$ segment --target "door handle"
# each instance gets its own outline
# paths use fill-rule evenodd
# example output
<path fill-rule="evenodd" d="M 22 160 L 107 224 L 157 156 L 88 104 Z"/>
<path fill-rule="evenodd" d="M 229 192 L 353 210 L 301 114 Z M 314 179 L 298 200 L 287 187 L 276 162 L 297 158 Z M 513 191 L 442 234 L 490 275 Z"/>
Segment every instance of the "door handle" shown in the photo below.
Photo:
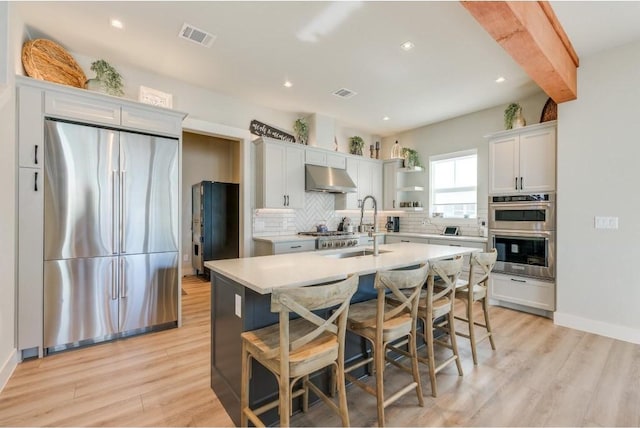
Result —
<path fill-rule="evenodd" d="M 120 209 L 121 217 L 120 234 L 121 232 L 120 241 L 120 253 L 126 253 L 126 196 L 125 190 L 126 188 L 126 170 L 122 170 L 120 174 L 121 174 L 120 190 Z"/>
<path fill-rule="evenodd" d="M 117 224 L 116 201 L 115 195 L 116 193 L 116 176 L 117 170 L 113 170 L 112 173 L 112 227 L 111 234 L 112 254 L 117 254 L 116 241 L 115 243 L 116 231 L 115 229 Z"/>
<path fill-rule="evenodd" d="M 34 156 L 34 164 L 38 165 L 38 145 L 35 145 Z"/>
<path fill-rule="evenodd" d="M 523 190 L 523 177 L 520 177 L 520 190 Z"/>
<path fill-rule="evenodd" d="M 289 206 L 290 204 L 290 199 L 289 195 L 286 195 L 286 202 L 287 200 L 286 206 Z"/>
<path fill-rule="evenodd" d="M 111 300 L 117 300 L 117 290 L 116 283 L 117 275 L 116 264 L 113 260 L 111 263 L 111 275 L 112 273 L 111 282 Z"/>
<path fill-rule="evenodd" d="M 37 192 L 38 192 L 38 172 L 34 172 L 34 191 Z"/>
<path fill-rule="evenodd" d="M 526 283 L 526 280 L 522 280 L 518 279 L 510 278 L 510 280 L 515 282 Z"/>
<path fill-rule="evenodd" d="M 303 246 L 299 245 L 294 245 L 296 246 L 292 246 L 289 248 L 294 249 L 300 248 Z"/>
<path fill-rule="evenodd" d="M 127 296 L 126 280 L 124 279 L 126 278 L 125 271 L 125 262 L 124 258 L 120 258 L 120 298 L 126 298 Z"/>
<path fill-rule="evenodd" d="M 401 242 L 409 243 L 412 241 L 408 240 L 401 240 Z"/>
<path fill-rule="evenodd" d="M 286 197 L 286 195 L 283 195 L 283 206 L 286 206 L 287 202 Z"/>
<path fill-rule="evenodd" d="M 515 177 L 515 190 L 518 190 L 518 177 Z"/>
<path fill-rule="evenodd" d="M 396 201 L 394 200 L 392 200 L 392 208 L 394 208 L 395 210 L 396 206 L 395 205 Z"/>

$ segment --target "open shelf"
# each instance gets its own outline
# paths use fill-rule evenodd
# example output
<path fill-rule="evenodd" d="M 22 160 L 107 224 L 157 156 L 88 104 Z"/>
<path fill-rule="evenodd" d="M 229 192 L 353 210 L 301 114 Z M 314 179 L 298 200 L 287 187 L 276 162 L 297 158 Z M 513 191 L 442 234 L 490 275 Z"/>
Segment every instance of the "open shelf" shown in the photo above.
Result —
<path fill-rule="evenodd" d="M 424 191 L 424 187 L 422 186 L 407 186 L 405 187 L 401 187 L 397 189 L 398 191 L 411 192 L 420 192 Z"/>
<path fill-rule="evenodd" d="M 410 168 L 405 167 L 401 168 L 398 168 L 398 172 L 407 173 L 417 172 L 421 172 L 424 171 L 424 168 L 422 167 L 415 166 Z"/>

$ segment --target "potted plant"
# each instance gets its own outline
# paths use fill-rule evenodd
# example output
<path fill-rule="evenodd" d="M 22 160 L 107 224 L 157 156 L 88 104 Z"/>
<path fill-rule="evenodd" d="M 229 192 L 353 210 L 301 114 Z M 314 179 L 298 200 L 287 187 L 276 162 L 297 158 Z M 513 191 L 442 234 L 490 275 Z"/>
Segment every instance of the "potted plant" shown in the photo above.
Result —
<path fill-rule="evenodd" d="M 109 63 L 101 59 L 92 63 L 90 69 L 96 73 L 96 77 L 92 79 L 87 80 L 86 84 L 86 88 L 90 90 L 95 90 L 116 96 L 124 96 L 122 77 Z"/>
<path fill-rule="evenodd" d="M 407 168 L 422 167 L 421 161 L 420 161 L 418 152 L 416 150 L 409 148 L 403 148 L 404 166 Z"/>
<path fill-rule="evenodd" d="M 522 127 L 526 125 L 525 119 L 522 115 L 522 107 L 517 103 L 512 103 L 507 106 L 504 112 L 504 119 L 505 129 L 509 130 L 510 129 Z"/>
<path fill-rule="evenodd" d="M 298 143 L 306 145 L 308 140 L 308 134 L 309 132 L 308 125 L 305 118 L 298 118 L 294 123 L 293 128 L 296 135 L 296 139 Z"/>
<path fill-rule="evenodd" d="M 350 153 L 352 154 L 359 155 L 363 155 L 362 148 L 363 150 L 364 145 L 364 141 L 361 137 L 357 136 L 354 136 L 350 137 Z"/>

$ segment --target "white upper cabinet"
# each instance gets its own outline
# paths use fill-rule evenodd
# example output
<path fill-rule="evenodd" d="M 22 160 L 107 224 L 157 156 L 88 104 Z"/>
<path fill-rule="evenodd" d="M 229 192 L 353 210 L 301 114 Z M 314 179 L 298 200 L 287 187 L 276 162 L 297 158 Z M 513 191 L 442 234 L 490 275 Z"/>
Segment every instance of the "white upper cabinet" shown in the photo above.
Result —
<path fill-rule="evenodd" d="M 379 211 L 383 207 L 382 192 L 382 163 L 376 160 L 360 159 L 351 156 L 346 158 L 346 170 L 349 175 L 357 186 L 357 193 L 336 194 L 335 205 L 336 210 L 359 210 L 365 196 L 370 195 L 374 196 L 377 202 Z M 366 209 L 373 209 L 372 202 L 367 202 Z"/>
<path fill-rule="evenodd" d="M 257 208 L 304 208 L 305 156 L 304 148 L 288 143 L 283 143 L 265 138 L 256 140 L 256 185 L 257 192 L 256 196 Z"/>
<path fill-rule="evenodd" d="M 489 194 L 505 194 L 523 192 L 530 193 L 554 191 L 556 186 L 556 122 L 554 121 L 508 131 L 500 132 L 489 136 Z"/>
<path fill-rule="evenodd" d="M 332 152 L 322 149 L 316 149 L 308 147 L 305 150 L 305 163 L 313 165 L 324 166 L 335 168 L 344 169 L 346 168 L 346 157 L 341 154 Z"/>
<path fill-rule="evenodd" d="M 18 147 L 19 153 L 19 167 L 42 168 L 44 156 L 43 157 L 44 149 L 43 145 L 44 137 L 44 126 L 39 126 L 42 122 L 42 113 L 43 91 L 37 88 L 27 87 L 17 87 L 18 101 L 18 123 L 17 136 L 19 143 Z"/>

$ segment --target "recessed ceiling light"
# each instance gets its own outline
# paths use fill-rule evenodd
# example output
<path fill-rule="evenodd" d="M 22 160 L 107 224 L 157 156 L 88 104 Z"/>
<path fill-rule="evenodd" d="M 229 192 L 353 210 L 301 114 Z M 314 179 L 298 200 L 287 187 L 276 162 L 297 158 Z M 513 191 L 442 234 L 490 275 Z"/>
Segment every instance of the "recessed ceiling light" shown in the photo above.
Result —
<path fill-rule="evenodd" d="M 391 119 L 387 116 L 384 116 L 382 119 L 383 121 L 387 121 Z"/>
<path fill-rule="evenodd" d="M 507 80 L 503 77 L 501 76 L 499 77 L 494 81 L 497 83 L 501 83 Z"/>
<path fill-rule="evenodd" d="M 410 41 L 407 41 L 401 44 L 401 48 L 406 51 L 408 51 L 414 48 L 414 43 Z"/>
<path fill-rule="evenodd" d="M 288 80 L 286 80 L 283 84 L 283 86 L 289 88 L 293 86 L 292 82 L 291 82 Z"/>
<path fill-rule="evenodd" d="M 124 27 L 124 26 L 123 22 L 117 19 L 111 19 L 110 22 L 111 26 L 117 29 L 123 29 Z"/>

